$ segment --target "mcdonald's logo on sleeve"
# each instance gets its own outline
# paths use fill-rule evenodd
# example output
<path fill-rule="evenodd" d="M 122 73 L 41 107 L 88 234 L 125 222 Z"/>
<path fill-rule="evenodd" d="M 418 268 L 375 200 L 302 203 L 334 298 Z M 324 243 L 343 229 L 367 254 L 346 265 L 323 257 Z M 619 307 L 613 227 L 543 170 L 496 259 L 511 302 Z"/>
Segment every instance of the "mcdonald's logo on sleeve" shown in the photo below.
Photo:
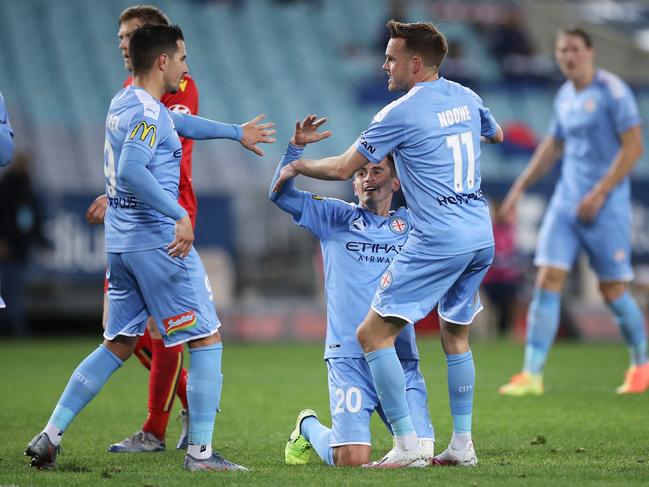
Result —
<path fill-rule="evenodd" d="M 139 140 L 146 141 L 150 135 L 149 145 L 152 149 L 154 147 L 156 139 L 156 126 L 153 124 L 149 124 L 144 121 L 140 121 L 134 128 L 129 136 L 129 140 L 133 140 L 140 132 L 142 128 Z"/>

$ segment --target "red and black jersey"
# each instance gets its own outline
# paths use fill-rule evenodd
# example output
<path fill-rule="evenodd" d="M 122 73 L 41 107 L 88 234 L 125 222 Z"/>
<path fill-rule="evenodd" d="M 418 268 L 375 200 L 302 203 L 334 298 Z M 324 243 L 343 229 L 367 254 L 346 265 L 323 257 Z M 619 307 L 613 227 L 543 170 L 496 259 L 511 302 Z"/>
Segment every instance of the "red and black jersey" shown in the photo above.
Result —
<path fill-rule="evenodd" d="M 182 148 L 182 155 L 180 167 L 179 194 L 179 204 L 186 209 L 194 227 L 197 210 L 197 202 L 192 183 L 192 160 L 193 140 L 184 137 L 180 137 Z M 175 93 L 167 93 L 161 98 L 161 102 L 172 111 L 194 115 L 198 115 L 198 91 L 194 80 L 187 74 L 180 83 L 179 90 Z M 124 83 L 124 87 L 128 86 L 132 83 L 133 77 L 129 76 Z"/>

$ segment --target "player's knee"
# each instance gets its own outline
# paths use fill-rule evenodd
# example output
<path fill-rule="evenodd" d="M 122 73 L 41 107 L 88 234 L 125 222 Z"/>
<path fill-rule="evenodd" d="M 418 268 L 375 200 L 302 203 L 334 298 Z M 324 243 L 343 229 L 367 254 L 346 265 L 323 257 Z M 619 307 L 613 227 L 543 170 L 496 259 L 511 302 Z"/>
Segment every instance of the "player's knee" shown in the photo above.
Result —
<path fill-rule="evenodd" d="M 599 282 L 599 288 L 603 298 L 607 303 L 610 303 L 617 300 L 621 296 L 623 295 L 626 290 L 626 284 L 623 282 Z"/>
<path fill-rule="evenodd" d="M 363 445 L 347 445 L 334 448 L 334 462 L 336 466 L 360 466 L 369 463 L 370 459 L 370 448 Z"/>
<path fill-rule="evenodd" d="M 567 275 L 567 271 L 558 268 L 548 267 L 541 267 L 538 272 L 536 280 L 536 286 L 548 291 L 557 292 L 561 292 Z"/>
<path fill-rule="evenodd" d="M 368 328 L 364 322 L 360 324 L 356 331 L 356 337 L 364 352 L 368 352 L 370 344 L 370 334 Z"/>

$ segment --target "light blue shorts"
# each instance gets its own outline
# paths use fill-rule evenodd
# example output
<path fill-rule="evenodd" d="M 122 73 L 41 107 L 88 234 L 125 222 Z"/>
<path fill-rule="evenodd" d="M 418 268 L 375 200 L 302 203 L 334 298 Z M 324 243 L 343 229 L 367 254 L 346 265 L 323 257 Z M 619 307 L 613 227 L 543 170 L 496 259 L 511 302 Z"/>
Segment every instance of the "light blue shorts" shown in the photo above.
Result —
<path fill-rule="evenodd" d="M 610 205 L 605 205 L 591 224 L 585 224 L 579 221 L 574 209 L 562 208 L 551 204 L 546 213 L 540 230 L 534 262 L 536 266 L 548 266 L 568 270 L 572 268 L 581 248 L 587 253 L 590 264 L 601 281 L 630 281 L 633 277 L 631 262 L 631 241 L 630 237 L 631 211 L 617 211 Z"/>
<path fill-rule="evenodd" d="M 481 283 L 494 258 L 494 247 L 488 247 L 483 249 L 455 256 L 433 256 L 410 252 L 406 248 L 396 257 L 380 279 L 379 286 L 372 303 L 372 309 L 382 317 L 391 316 L 401 318 L 411 323 L 415 323 L 426 316 L 431 310 L 438 306 L 438 312 L 441 318 L 451 323 L 469 325 L 482 307 L 478 291 Z"/>
<path fill-rule="evenodd" d="M 105 338 L 110 340 L 119 335 L 136 336 L 144 334 L 147 317 L 152 315 L 167 347 L 215 334 L 220 324 L 214 307 L 213 296 L 208 278 L 198 253 L 193 248 L 185 259 L 170 257 L 165 248 L 142 251 L 123 253 L 107 253 L 108 266 L 107 270 L 108 288 L 107 293 L 109 305 L 108 320 L 104 334 Z"/>
<path fill-rule="evenodd" d="M 332 431 L 329 446 L 333 447 L 351 444 L 371 445 L 370 418 L 374 411 L 378 412 L 386 426 L 390 429 L 382 410 L 373 383 L 369 367 L 364 358 L 331 358 L 327 360 L 330 406 L 332 421 Z M 423 439 L 434 439 L 434 433 L 428 410 L 426 385 L 420 372 L 418 360 L 405 360 L 401 362 L 405 374 L 408 404 L 417 436 Z"/>

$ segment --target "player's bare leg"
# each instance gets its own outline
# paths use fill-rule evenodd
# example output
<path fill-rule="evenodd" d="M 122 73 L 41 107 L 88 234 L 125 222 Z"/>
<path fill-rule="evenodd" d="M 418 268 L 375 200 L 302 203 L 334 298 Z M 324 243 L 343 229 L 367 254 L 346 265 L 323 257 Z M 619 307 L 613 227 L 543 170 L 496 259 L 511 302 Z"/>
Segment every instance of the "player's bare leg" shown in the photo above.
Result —
<path fill-rule="evenodd" d="M 599 287 L 601 294 L 614 317 L 616 323 L 619 327 L 626 344 L 629 349 L 630 361 L 629 367 L 626 371 L 624 383 L 615 390 L 619 394 L 641 393 L 649 389 L 649 362 L 647 358 L 647 340 L 643 313 L 627 289 L 627 283 L 622 281 L 600 282 Z"/>
<path fill-rule="evenodd" d="M 533 297 L 528 309 L 526 342 L 524 366 L 522 372 L 513 376 L 508 383 L 499 388 L 499 393 L 512 396 L 539 395 L 543 393 L 543 369 L 550 349 L 555 339 L 558 330 L 559 324 L 561 293 L 567 277 L 567 270 L 556 267 L 544 266 L 538 269 Z"/>

